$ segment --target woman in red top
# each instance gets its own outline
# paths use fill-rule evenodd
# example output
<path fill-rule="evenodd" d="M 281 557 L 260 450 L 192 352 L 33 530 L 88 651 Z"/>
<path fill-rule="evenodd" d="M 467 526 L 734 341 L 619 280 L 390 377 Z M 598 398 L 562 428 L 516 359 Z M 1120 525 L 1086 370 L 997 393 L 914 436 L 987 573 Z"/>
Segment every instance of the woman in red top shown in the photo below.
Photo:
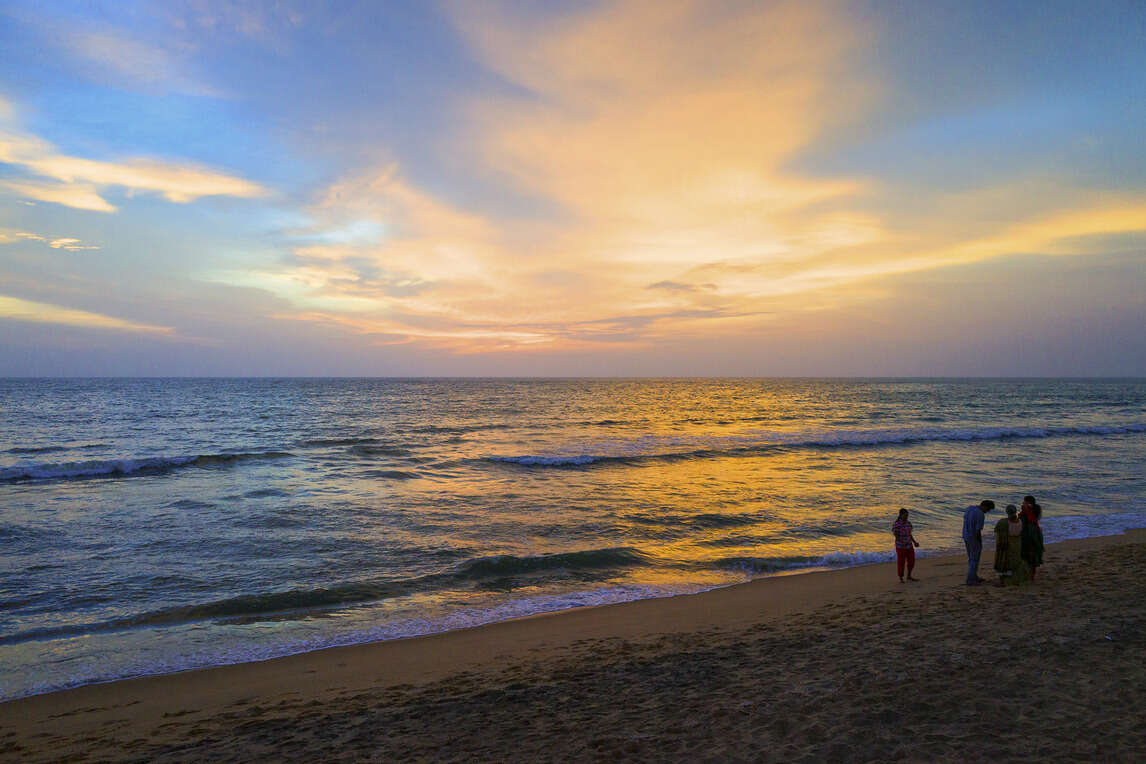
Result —
<path fill-rule="evenodd" d="M 1041 514 L 1041 508 L 1036 514 L 1036 508 L 1038 505 L 1035 499 L 1031 494 L 1024 497 L 1018 516 L 1020 520 L 1024 520 L 1028 522 L 1032 522 L 1038 525 Z"/>
<path fill-rule="evenodd" d="M 1042 512 L 1041 507 L 1031 494 L 1024 497 L 1019 517 L 1023 521 L 1022 544 L 1023 557 L 1031 568 L 1031 579 L 1035 580 L 1038 567 L 1043 563 L 1044 544 L 1040 521 Z"/>
<path fill-rule="evenodd" d="M 898 518 L 892 526 L 892 532 L 895 538 L 895 546 L 897 558 L 897 570 L 901 584 L 905 581 L 904 576 L 904 569 L 906 563 L 907 576 L 906 581 L 919 581 L 912 576 L 915 563 L 915 556 L 914 547 L 918 547 L 919 543 L 914 538 L 912 525 L 908 519 L 909 511 L 905 508 L 900 508 Z"/>

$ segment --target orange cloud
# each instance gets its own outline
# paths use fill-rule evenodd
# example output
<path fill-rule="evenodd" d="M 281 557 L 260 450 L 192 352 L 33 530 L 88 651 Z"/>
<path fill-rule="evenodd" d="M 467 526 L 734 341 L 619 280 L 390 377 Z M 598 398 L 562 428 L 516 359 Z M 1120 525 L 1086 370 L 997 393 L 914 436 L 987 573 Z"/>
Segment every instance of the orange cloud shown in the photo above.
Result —
<path fill-rule="evenodd" d="M 1092 202 L 980 188 L 959 203 L 987 209 L 992 213 L 953 222 L 950 210 L 898 215 L 878 202 L 885 190 L 868 178 L 801 175 L 794 163 L 833 126 L 870 106 L 881 90 L 855 63 L 873 39 L 869 31 L 837 5 L 811 2 L 755 4 L 718 10 L 703 2 L 598 4 L 538 20 L 483 6 L 453 8 L 455 26 L 483 64 L 526 95 L 472 96 L 460 105 L 464 118 L 451 138 L 474 174 L 541 201 L 554 215 L 539 219 L 482 216 L 422 191 L 394 165 L 365 171 L 331 185 L 311 207 L 316 232 L 363 220 L 375 222 L 381 234 L 371 243 L 301 243 L 285 265 L 236 277 L 287 297 L 299 307 L 295 319 L 339 325 L 387 343 L 409 341 L 465 352 L 631 346 L 689 336 L 716 337 L 748 331 L 779 311 L 816 309 L 852 300 L 857 284 L 880 276 L 961 264 L 1022 252 L 1057 250 L 1071 237 L 1146 228 L 1143 202 L 1132 198 Z"/>
<path fill-rule="evenodd" d="M 475 171 L 510 180 L 523 191 L 563 210 L 560 223 L 486 219 L 419 191 L 392 166 L 342 180 L 322 195 L 310 212 L 327 226 L 362 218 L 382 223 L 384 239 L 369 246 L 309 244 L 295 248 L 292 268 L 247 276 L 245 284 L 260 279 L 304 308 L 322 305 L 324 320 L 340 321 L 357 330 L 466 343 L 567 344 L 637 336 L 660 323 L 727 320 L 718 288 L 695 293 L 647 290 L 649 283 L 674 279 L 703 263 L 783 258 L 869 240 L 879 224 L 861 215 L 824 212 L 798 230 L 787 225 L 786 215 L 860 191 L 857 180 L 804 178 L 782 170 L 783 163 L 814 136 L 828 113 L 842 104 L 825 102 L 827 81 L 844 77 L 842 56 L 855 41 L 855 29 L 818 10 L 796 5 L 760 9 L 698 28 L 699 4 L 633 5 L 564 17 L 538 30 L 507 17 L 458 11 L 458 25 L 488 67 L 540 95 L 537 99 L 473 101 L 465 109 L 470 121 L 462 139 L 475 148 L 470 158 Z M 337 297 L 358 297 L 353 317 L 329 309 Z M 376 300 L 373 312 L 362 298 Z"/>

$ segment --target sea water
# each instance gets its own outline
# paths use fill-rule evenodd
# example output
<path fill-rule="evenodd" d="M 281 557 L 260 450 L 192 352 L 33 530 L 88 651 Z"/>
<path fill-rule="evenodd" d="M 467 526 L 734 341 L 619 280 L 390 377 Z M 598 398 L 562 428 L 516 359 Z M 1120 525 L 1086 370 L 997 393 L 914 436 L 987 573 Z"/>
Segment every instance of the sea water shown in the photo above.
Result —
<path fill-rule="evenodd" d="M 126 379 L 6 379 L 0 390 L 0 699 L 99 681 L 261 659 L 331 646 L 431 633 L 547 611 L 695 592 L 761 576 L 894 559 L 890 526 L 899 508 L 908 507 L 924 555 L 959 551 L 963 509 L 985 497 L 1005 506 L 1032 492 L 1043 505 L 1047 540 L 1116 533 L 1146 523 L 1146 380 L 744 380 Z"/>

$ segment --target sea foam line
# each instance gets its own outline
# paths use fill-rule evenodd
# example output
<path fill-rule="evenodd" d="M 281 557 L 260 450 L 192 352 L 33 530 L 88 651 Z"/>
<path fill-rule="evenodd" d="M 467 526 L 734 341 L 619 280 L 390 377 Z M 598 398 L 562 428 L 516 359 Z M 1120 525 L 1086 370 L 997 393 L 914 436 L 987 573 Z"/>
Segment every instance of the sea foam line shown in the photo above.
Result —
<path fill-rule="evenodd" d="M 245 461 L 284 458 L 294 456 L 288 452 L 269 451 L 250 453 L 230 453 L 199 455 L 144 457 L 59 463 L 36 463 L 0 468 L 0 482 L 35 481 L 78 479 L 107 476 L 162 473 L 189 466 L 201 467 L 222 466 Z"/>
<path fill-rule="evenodd" d="M 1102 436 L 1146 433 L 1146 422 L 1122 425 L 1100 426 L 1012 427 L 945 430 L 940 428 L 856 430 L 787 433 L 758 430 L 748 435 L 726 436 L 645 436 L 629 441 L 613 441 L 594 444 L 595 450 L 577 452 L 563 451 L 546 454 L 520 455 L 496 455 L 485 457 L 487 461 L 531 467 L 578 467 L 603 463 L 660 460 L 680 460 L 756 454 L 779 448 L 845 448 L 931 442 L 991 441 L 1015 438 L 1046 438 L 1068 436 Z"/>
<path fill-rule="evenodd" d="M 1146 528 L 1146 512 L 1124 512 L 1096 515 L 1070 515 L 1045 517 L 1040 521 L 1044 532 L 1044 540 L 1049 543 L 1075 539 L 1118 535 L 1130 530 Z"/>
<path fill-rule="evenodd" d="M 326 649 L 438 634 L 530 616 L 589 607 L 680 595 L 704 591 L 712 587 L 670 587 L 630 585 L 510 600 L 490 607 L 468 608 L 428 618 L 404 618 L 363 629 L 321 637 L 288 640 L 274 645 L 262 644 L 216 650 L 180 651 L 176 657 L 139 663 L 111 673 L 97 665 L 93 665 L 91 673 L 62 680 L 27 685 L 11 693 L 0 683 L 0 702 L 83 686 L 146 676 L 162 675 L 195 669 L 251 663 Z"/>
<path fill-rule="evenodd" d="M 620 570 L 653 565 L 651 556 L 635 548 L 613 547 L 529 556 L 500 555 L 471 558 L 456 565 L 453 569 L 408 579 L 367 581 L 348 581 L 327 586 L 242 594 L 215 600 L 164 608 L 100 622 L 46 627 L 0 635 L 0 646 L 142 628 L 175 626 L 210 620 L 220 622 L 269 619 L 286 614 L 296 614 L 301 619 L 321 611 L 366 604 L 413 594 L 455 589 L 466 589 L 479 582 L 499 578 L 535 578 L 553 574 L 566 575 L 570 572 Z"/>

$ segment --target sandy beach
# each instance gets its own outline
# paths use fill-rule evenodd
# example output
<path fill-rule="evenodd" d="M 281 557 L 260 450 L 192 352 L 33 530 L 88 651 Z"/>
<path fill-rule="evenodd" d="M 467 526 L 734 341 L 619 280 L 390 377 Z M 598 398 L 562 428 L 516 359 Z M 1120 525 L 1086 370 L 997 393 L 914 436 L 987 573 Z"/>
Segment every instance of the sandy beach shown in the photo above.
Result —
<path fill-rule="evenodd" d="M 1146 530 L 1051 545 L 1037 584 L 1021 588 L 963 587 L 963 557 L 921 559 L 916 584 L 899 584 L 892 563 L 774 578 L 694 595 L 570 611 L 415 639 L 331 649 L 277 660 L 95 685 L 0 704 L 0 755 L 9 760 L 553 760 L 867 761 L 872 760 L 1141 760 L 1146 751 Z M 987 553 L 980 574 L 991 573 Z"/>

